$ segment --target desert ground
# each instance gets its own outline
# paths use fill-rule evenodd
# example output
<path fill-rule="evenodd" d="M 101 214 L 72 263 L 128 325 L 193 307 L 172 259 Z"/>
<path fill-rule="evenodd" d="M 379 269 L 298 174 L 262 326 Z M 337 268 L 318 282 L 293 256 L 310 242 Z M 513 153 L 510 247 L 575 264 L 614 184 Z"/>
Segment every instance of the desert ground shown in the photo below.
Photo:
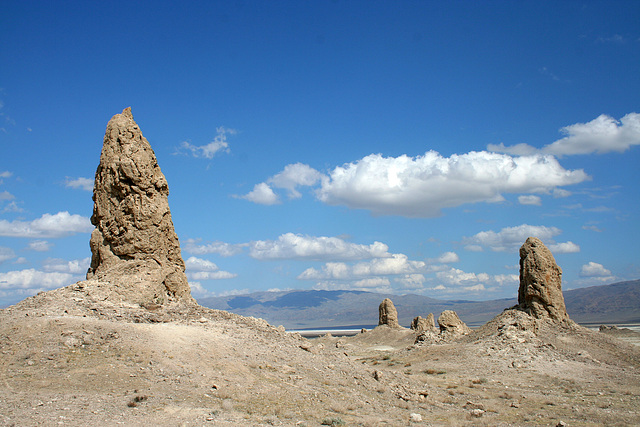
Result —
<path fill-rule="evenodd" d="M 383 326 L 348 337 L 325 336 L 310 340 L 270 325 L 264 321 L 192 305 L 141 306 L 105 300 L 77 284 L 29 298 L 0 312 L 0 424 L 10 426 L 54 425 L 269 426 L 308 426 L 331 425 L 376 426 L 427 425 L 555 426 L 640 425 L 640 347 L 619 339 L 616 334 L 592 331 L 570 322 L 562 325 L 541 321 L 517 310 L 506 311 L 485 326 L 455 340 L 415 343 L 416 333 L 409 329 Z M 637 339 L 630 331 L 626 339 Z"/>

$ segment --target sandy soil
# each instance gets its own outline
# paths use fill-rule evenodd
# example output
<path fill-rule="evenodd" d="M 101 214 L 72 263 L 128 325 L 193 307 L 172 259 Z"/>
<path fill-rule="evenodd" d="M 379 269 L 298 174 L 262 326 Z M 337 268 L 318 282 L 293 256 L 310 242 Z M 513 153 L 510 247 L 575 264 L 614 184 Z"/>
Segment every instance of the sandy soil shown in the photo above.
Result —
<path fill-rule="evenodd" d="M 0 424 L 9 426 L 54 425 L 266 426 L 271 425 L 296 426 L 343 425 L 375 426 L 424 425 L 558 425 L 561 421 L 570 426 L 640 425 L 640 349 L 609 334 L 587 330 L 574 324 L 552 325 L 537 321 L 520 312 L 508 312 L 473 333 L 454 342 L 414 344 L 416 334 L 411 330 L 382 327 L 351 337 L 325 337 L 309 340 L 273 327 L 263 321 L 196 306 L 142 307 L 97 300 L 89 294 L 72 286 L 33 297 L 0 312 Z"/>

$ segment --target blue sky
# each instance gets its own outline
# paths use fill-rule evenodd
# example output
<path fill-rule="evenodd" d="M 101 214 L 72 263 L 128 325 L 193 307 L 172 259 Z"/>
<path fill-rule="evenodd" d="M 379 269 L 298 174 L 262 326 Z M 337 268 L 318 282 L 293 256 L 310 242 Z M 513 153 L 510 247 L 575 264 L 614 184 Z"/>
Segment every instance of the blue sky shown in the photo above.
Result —
<path fill-rule="evenodd" d="M 156 154 L 169 183 L 171 209 L 195 297 L 274 289 L 348 289 L 421 294 L 438 298 L 483 300 L 517 295 L 518 248 L 530 234 L 543 239 L 563 269 L 564 290 L 639 278 L 640 112 L 640 3 L 635 1 L 493 2 L 334 1 L 214 2 L 29 2 L 3 1 L 0 10 L 0 304 L 10 304 L 31 294 L 81 281 L 88 266 L 92 184 L 108 119 L 128 106 Z"/>

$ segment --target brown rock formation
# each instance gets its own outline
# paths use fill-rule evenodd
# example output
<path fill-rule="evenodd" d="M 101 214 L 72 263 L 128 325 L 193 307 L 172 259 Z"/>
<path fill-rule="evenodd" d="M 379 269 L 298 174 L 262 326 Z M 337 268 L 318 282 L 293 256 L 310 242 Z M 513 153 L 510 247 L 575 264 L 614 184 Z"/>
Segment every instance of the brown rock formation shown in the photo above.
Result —
<path fill-rule="evenodd" d="M 382 302 L 379 307 L 379 321 L 378 325 L 386 325 L 393 328 L 400 328 L 398 320 L 397 311 L 393 303 L 389 298 L 385 298 Z"/>
<path fill-rule="evenodd" d="M 131 109 L 127 108 L 123 112 L 112 117 L 107 126 L 99 165 L 96 172 L 93 197 L 94 205 L 91 221 L 96 227 L 92 233 L 90 243 L 92 254 L 91 265 L 87 273 L 87 279 L 109 282 L 125 301 L 141 304 L 163 304 L 170 301 L 193 302 L 185 273 L 185 265 L 183 261 L 177 236 L 174 230 L 168 202 L 168 184 L 158 165 L 155 154 L 133 118 Z"/>
<path fill-rule="evenodd" d="M 438 332 L 435 326 L 434 315 L 430 312 L 426 319 L 419 316 L 413 319 L 411 325 L 411 329 L 417 331 L 415 332 L 421 333 L 426 331 L 434 333 L 434 334 Z"/>
<path fill-rule="evenodd" d="M 520 284 L 518 294 L 519 307 L 536 318 L 558 321 L 568 320 L 568 317 L 561 288 L 561 282 L 562 270 L 557 264 L 552 254 L 544 244 L 537 238 L 529 237 L 520 249 Z"/>
<path fill-rule="evenodd" d="M 469 334 L 471 330 L 459 317 L 455 311 L 449 310 L 444 310 L 441 314 L 438 319 L 438 323 L 440 327 L 440 334 L 445 337 L 452 336 L 457 336 Z"/>

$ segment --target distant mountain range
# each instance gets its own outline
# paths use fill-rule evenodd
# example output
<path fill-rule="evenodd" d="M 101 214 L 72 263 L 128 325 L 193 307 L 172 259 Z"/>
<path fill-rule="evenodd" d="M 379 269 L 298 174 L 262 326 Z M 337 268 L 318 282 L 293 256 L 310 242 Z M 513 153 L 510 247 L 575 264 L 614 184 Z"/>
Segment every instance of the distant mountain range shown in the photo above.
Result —
<path fill-rule="evenodd" d="M 485 323 L 505 309 L 516 305 L 517 298 L 483 301 L 441 300 L 419 295 L 399 295 L 343 290 L 333 291 L 295 290 L 279 292 L 258 292 L 244 295 L 198 299 L 198 303 L 206 307 L 230 311 L 245 316 L 263 318 L 273 325 L 282 325 L 289 329 L 330 328 L 337 327 L 371 327 L 378 323 L 378 307 L 383 298 L 391 298 L 397 309 L 401 325 L 408 326 L 413 318 L 420 315 L 425 318 L 428 313 L 434 313 L 436 319 L 443 310 L 455 310 L 462 320 L 471 326 L 478 326 Z M 636 280 L 606 285 L 564 291 L 565 302 L 570 318 L 579 323 L 605 323 L 610 324 L 640 322 L 640 280 Z"/>

